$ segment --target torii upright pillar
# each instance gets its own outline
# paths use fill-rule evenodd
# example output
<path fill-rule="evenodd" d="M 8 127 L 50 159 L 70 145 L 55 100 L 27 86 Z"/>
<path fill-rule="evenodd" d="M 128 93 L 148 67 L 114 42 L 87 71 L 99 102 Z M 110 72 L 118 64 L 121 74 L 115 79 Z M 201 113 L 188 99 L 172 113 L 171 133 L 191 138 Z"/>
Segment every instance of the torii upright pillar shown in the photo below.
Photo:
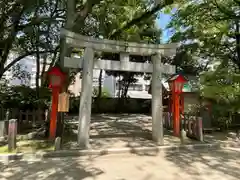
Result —
<path fill-rule="evenodd" d="M 164 143 L 163 138 L 164 134 L 163 130 L 162 111 L 163 113 L 162 100 L 162 85 L 161 81 L 162 77 L 161 72 L 161 54 L 157 54 L 153 56 L 152 57 L 153 68 L 152 79 L 152 106 L 151 104 L 152 110 L 152 137 L 155 142 L 160 145 L 163 145 Z"/>
<path fill-rule="evenodd" d="M 78 136 L 78 143 L 81 148 L 88 148 L 89 142 L 89 135 L 91 116 L 92 94 L 92 85 L 93 75 L 94 55 L 94 50 L 91 48 L 86 48 L 84 54 L 83 69 L 82 88 L 80 99 L 79 113 L 79 117 Z"/>

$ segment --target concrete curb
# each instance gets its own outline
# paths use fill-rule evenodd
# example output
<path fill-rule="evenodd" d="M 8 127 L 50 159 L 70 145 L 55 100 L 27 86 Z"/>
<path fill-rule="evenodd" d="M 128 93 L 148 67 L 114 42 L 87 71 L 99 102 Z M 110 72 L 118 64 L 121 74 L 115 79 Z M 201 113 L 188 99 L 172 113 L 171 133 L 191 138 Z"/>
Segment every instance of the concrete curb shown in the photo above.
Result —
<path fill-rule="evenodd" d="M 223 148 L 227 147 L 240 148 L 240 141 L 238 142 L 232 142 L 224 143 L 220 143 L 221 147 Z"/>
<path fill-rule="evenodd" d="M 0 162 L 7 163 L 10 161 L 17 160 L 18 160 L 22 159 L 23 155 L 23 153 L 18 153 L 14 154 L 0 154 Z"/>
<path fill-rule="evenodd" d="M 219 149 L 229 147 L 240 147 L 240 144 L 232 143 L 207 143 L 203 144 L 178 145 L 168 145 L 164 146 L 144 147 L 137 147 L 115 148 L 106 149 L 94 150 L 68 150 L 52 151 L 46 152 L 48 151 L 41 151 L 34 153 L 27 153 L 5 154 L 0 154 L 0 162 L 8 162 L 13 160 L 28 159 L 42 159 L 46 158 L 67 157 L 76 157 L 80 156 L 97 155 L 118 154 L 124 154 L 128 153 L 137 154 L 141 154 L 141 155 L 154 153 L 155 154 L 162 152 L 178 152 L 182 150 L 198 150 L 203 149 L 208 150 Z"/>
<path fill-rule="evenodd" d="M 207 149 L 213 149 L 220 148 L 220 144 L 198 144 L 194 145 L 187 145 L 175 146 L 177 145 L 171 146 L 166 146 L 146 147 L 137 147 L 115 148 L 106 149 L 98 150 L 66 150 L 51 152 L 43 152 L 41 155 L 42 158 L 46 158 L 63 157 L 74 157 L 79 156 L 94 155 L 98 155 L 117 154 L 124 154 L 128 153 L 135 154 L 145 154 L 165 152 L 174 151 L 188 150 Z"/>

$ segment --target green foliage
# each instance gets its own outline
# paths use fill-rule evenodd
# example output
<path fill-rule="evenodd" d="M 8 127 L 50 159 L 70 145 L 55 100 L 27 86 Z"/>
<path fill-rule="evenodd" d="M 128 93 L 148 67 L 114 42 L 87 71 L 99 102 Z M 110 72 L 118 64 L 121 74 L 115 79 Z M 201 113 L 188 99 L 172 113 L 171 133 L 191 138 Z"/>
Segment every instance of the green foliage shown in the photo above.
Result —
<path fill-rule="evenodd" d="M 15 64 L 23 58 L 30 55 L 36 56 L 37 63 L 36 82 L 38 88 L 38 78 L 48 69 L 44 65 L 41 73 L 39 69 L 40 58 L 42 58 L 46 64 L 50 63 L 50 67 L 60 60 L 59 49 L 64 50 L 64 43 L 60 43 L 60 29 L 64 26 L 70 30 L 81 34 L 99 38 L 100 36 L 104 38 L 149 43 L 160 43 L 160 39 L 161 31 L 156 26 L 155 20 L 157 16 L 156 12 L 167 4 L 171 4 L 173 1 L 164 1 L 155 7 L 150 2 L 143 0 L 126 1 L 120 0 L 106 0 L 102 1 L 98 0 L 76 1 L 48 0 L 44 1 L 20 1 L 14 0 L 10 1 L 0 1 L 2 10 L 0 14 L 0 49 L 4 49 L 0 53 L 0 77 Z M 129 84 L 136 80 L 134 77 L 135 73 L 119 73 L 115 76 L 122 76 L 123 84 Z M 7 60 L 9 53 L 14 50 L 18 56 L 13 61 L 7 64 Z M 148 58 L 144 58 L 140 57 L 132 57 L 132 60 L 139 62 L 148 61 Z M 15 68 L 16 73 L 20 78 L 24 74 Z M 72 9 L 68 9 L 67 2 L 73 3 Z M 69 77 L 75 76 L 76 72 L 71 70 Z M 67 21 L 66 15 L 70 14 L 71 20 Z M 128 89 L 124 89 L 124 95 Z M 99 55 L 104 57 L 104 54 Z"/>
<path fill-rule="evenodd" d="M 237 73 L 229 71 L 229 69 L 223 68 L 224 69 L 220 69 L 215 72 L 209 72 L 205 73 L 202 77 L 202 83 L 203 85 L 202 90 L 202 94 L 204 97 L 212 99 L 219 104 L 224 107 L 224 111 L 233 112 L 238 112 L 240 109 L 240 103 L 239 105 L 240 97 L 240 75 Z"/>
<path fill-rule="evenodd" d="M 31 77 L 31 76 L 30 72 L 29 72 L 24 69 L 22 64 L 18 63 L 14 65 L 13 65 L 11 69 L 10 69 L 12 73 L 12 79 L 16 79 L 21 80 L 22 83 L 23 81 L 23 84 L 29 82 Z"/>
<path fill-rule="evenodd" d="M 240 2 L 233 0 L 216 0 L 196 1 L 180 0 L 176 1 L 175 8 L 171 21 L 168 25 L 168 27 L 172 32 L 172 37 L 170 38 L 170 42 L 181 42 L 181 45 L 175 58 L 177 61 L 178 66 L 182 67 L 183 63 L 191 69 L 194 67 L 198 69 L 197 73 L 201 73 L 201 95 L 205 98 L 212 100 L 213 106 L 213 117 L 220 122 L 228 122 L 231 116 L 229 115 L 239 111 L 240 107 L 239 103 L 240 97 L 240 90 L 239 86 L 240 82 L 239 72 L 240 68 L 240 32 L 239 15 Z"/>
<path fill-rule="evenodd" d="M 149 5 L 147 1 L 141 0 L 134 0 L 134 6 L 132 1 L 114 0 L 106 0 L 95 6 L 90 14 L 91 19 L 94 23 L 89 24 L 87 21 L 85 26 L 81 33 L 83 34 L 105 38 L 107 39 L 111 38 L 111 39 L 131 41 L 138 42 L 148 43 L 152 43 L 156 44 L 160 43 L 161 30 L 157 28 L 155 22 L 157 15 L 153 14 L 148 18 L 146 20 L 137 22 L 128 28 L 123 30 L 115 36 L 111 36 L 116 31 L 127 24 L 131 20 L 137 16 L 144 13 L 148 9 Z M 126 97 L 128 86 L 132 83 L 137 82 L 135 76 L 142 75 L 144 73 L 140 73 L 108 71 L 107 74 L 115 76 L 120 78 L 119 84 L 121 85 L 121 97 Z M 119 60 L 119 56 L 115 54 L 109 53 L 104 53 L 99 55 L 104 59 L 108 59 Z M 140 62 L 145 62 L 150 60 L 149 57 L 135 56 L 131 56 L 131 61 Z"/>
<path fill-rule="evenodd" d="M 190 53 L 192 57 L 197 57 L 197 60 L 201 59 L 202 61 L 195 62 L 204 67 L 205 71 L 207 66 L 208 65 L 215 62 L 222 62 L 227 59 L 238 65 L 240 61 L 236 49 L 236 40 L 240 38 L 235 35 L 239 34 L 236 24 L 237 23 L 235 19 L 230 17 L 226 14 L 222 12 L 221 8 L 219 6 L 223 7 L 227 10 L 239 8 L 239 6 L 232 0 L 221 1 L 219 0 L 211 0 L 195 2 L 195 1 L 190 2 L 186 0 L 183 0 L 178 3 L 177 9 L 173 16 L 171 21 L 168 26 L 168 28 L 172 29 L 173 35 L 170 41 L 175 42 L 182 42 L 182 47 L 185 51 Z"/>
<path fill-rule="evenodd" d="M 148 5 L 147 1 L 139 0 L 134 1 L 134 5 L 133 7 L 131 1 L 126 1 L 119 0 L 115 1 L 106 1 L 99 6 L 99 8 L 92 12 L 97 14 L 95 15 L 99 18 L 100 26 L 99 32 L 104 38 L 108 38 L 110 34 L 111 34 L 116 30 L 120 28 L 130 20 L 128 19 L 133 19 L 137 14 L 141 14 L 146 11 Z M 138 22 L 138 24 L 132 26 L 126 30 L 122 31 L 117 37 L 114 37 L 114 39 L 130 41 L 149 43 L 160 43 L 161 30 L 157 28 L 155 23 L 156 15 L 152 15 L 147 21 Z M 112 72 L 108 71 L 107 74 L 112 75 L 119 78 L 119 82 L 121 94 L 120 92 L 119 97 L 126 97 L 129 85 L 137 81 L 138 80 L 134 77 L 139 75 L 143 76 L 143 73 L 121 72 L 115 72 L 117 71 Z M 140 62 L 144 62 L 149 61 L 149 57 L 135 56 L 131 56 L 130 59 L 131 61 Z M 110 53 L 106 53 L 101 56 L 105 59 L 114 59 L 119 60 L 119 56 Z"/>
<path fill-rule="evenodd" d="M 1 1 L 0 4 L 0 77 L 15 64 L 22 59 L 28 56 L 35 55 L 45 54 L 50 59 L 53 57 L 59 42 L 59 32 L 61 27 L 63 26 L 64 12 L 60 7 L 61 0 L 34 0 L 30 1 L 20 0 L 22 1 L 14 0 L 8 1 Z M 15 55 L 14 59 L 8 59 L 11 52 Z M 56 58 L 52 59 L 55 60 Z"/>
<path fill-rule="evenodd" d="M 29 109 L 45 108 L 49 105 L 51 96 L 49 89 L 43 88 L 40 89 L 39 99 L 36 95 L 36 90 L 26 86 L 16 86 L 10 87 L 6 86 L 2 86 L 1 88 L 0 97 L 0 106 L 4 107 L 5 108 L 11 108 L 26 109 L 31 110 Z"/>
<path fill-rule="evenodd" d="M 128 98 L 130 99 L 125 99 L 126 101 L 124 105 L 123 103 L 120 107 L 118 103 L 119 99 L 117 98 L 110 98 L 104 97 L 97 100 L 100 101 L 101 106 L 98 106 L 95 102 L 97 101 L 93 101 L 92 106 L 92 113 L 149 113 L 151 108 L 151 100 L 140 99 L 136 99 Z M 79 107 L 80 97 L 72 97 L 70 100 L 70 106 L 69 113 L 72 114 L 78 114 L 79 112 Z"/>
<path fill-rule="evenodd" d="M 102 98 L 106 98 L 110 97 L 110 93 L 105 89 L 102 89 L 102 92 L 100 97 Z M 99 92 L 98 87 L 95 87 L 93 90 L 93 94 L 92 95 L 93 97 L 97 97 L 99 93 L 98 94 L 98 90 Z"/>

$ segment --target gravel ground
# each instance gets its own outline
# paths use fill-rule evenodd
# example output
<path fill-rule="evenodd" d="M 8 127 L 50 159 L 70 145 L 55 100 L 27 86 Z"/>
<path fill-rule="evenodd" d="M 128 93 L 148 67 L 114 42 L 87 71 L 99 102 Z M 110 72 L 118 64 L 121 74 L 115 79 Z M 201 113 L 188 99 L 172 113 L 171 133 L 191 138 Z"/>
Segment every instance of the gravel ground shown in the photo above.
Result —
<path fill-rule="evenodd" d="M 91 148 L 94 149 L 118 148 L 131 147 L 150 147 L 155 146 L 154 142 L 151 140 L 152 136 L 151 132 L 152 126 L 151 116 L 146 115 L 142 114 L 100 114 L 96 115 L 92 115 L 91 120 L 90 135 L 91 141 L 90 139 Z M 66 149 L 78 149 L 77 140 L 77 133 L 78 119 L 77 115 L 72 117 L 68 117 L 68 123 L 73 131 L 72 130 L 72 135 L 68 140 L 64 147 Z M 224 133 L 214 133 L 210 134 L 205 134 L 204 140 L 209 143 L 234 142 L 234 134 L 229 135 Z M 181 143 L 180 139 L 171 135 L 173 134 L 165 129 L 164 136 L 164 145 L 180 145 Z M 188 144 L 198 144 L 201 142 L 191 139 L 187 139 L 185 143 Z"/>
<path fill-rule="evenodd" d="M 98 156 L 75 158 L 60 158 L 40 160 L 17 161 L 10 163 L 7 167 L 0 163 L 0 180 L 62 180 L 135 180 L 203 180 L 239 180 L 240 174 L 240 149 L 229 149 L 214 151 L 193 151 L 167 152 L 156 155 L 157 154 L 140 155 L 134 154 Z"/>

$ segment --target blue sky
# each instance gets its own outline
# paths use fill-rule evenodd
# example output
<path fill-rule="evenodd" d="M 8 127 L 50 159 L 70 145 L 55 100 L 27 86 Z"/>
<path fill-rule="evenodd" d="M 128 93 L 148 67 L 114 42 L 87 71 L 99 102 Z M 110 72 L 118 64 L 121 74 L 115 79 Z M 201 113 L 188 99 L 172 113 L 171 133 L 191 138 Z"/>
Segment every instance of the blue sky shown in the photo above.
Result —
<path fill-rule="evenodd" d="M 157 24 L 159 28 L 163 29 L 162 40 L 162 42 L 166 42 L 170 38 L 171 34 L 166 28 L 165 30 L 166 25 L 170 22 L 171 18 L 171 15 L 162 13 L 160 13 L 158 18 L 157 20 Z"/>

